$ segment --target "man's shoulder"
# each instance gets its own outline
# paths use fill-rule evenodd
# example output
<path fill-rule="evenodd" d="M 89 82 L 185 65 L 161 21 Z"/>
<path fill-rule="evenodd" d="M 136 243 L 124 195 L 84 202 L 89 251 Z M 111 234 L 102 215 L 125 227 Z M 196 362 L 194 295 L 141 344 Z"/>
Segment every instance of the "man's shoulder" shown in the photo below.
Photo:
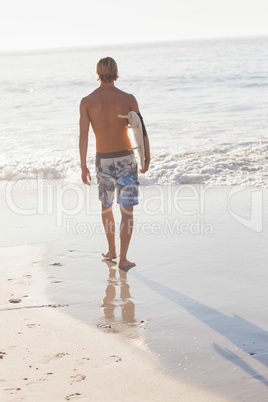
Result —
<path fill-rule="evenodd" d="M 120 95 L 119 95 L 124 101 L 125 102 L 129 105 L 130 109 L 131 110 L 135 110 L 137 103 L 137 101 L 134 95 L 121 90 L 118 91 L 120 91 Z"/>
<path fill-rule="evenodd" d="M 119 93 L 123 96 L 124 96 L 131 99 L 133 97 L 134 97 L 132 94 L 128 93 L 127 92 L 122 90 L 118 88 L 115 89 L 119 92 L 117 93 Z"/>
<path fill-rule="evenodd" d="M 96 103 L 97 97 L 96 90 L 95 90 L 81 99 L 80 104 L 80 108 L 88 109 L 90 108 L 92 104 Z"/>
<path fill-rule="evenodd" d="M 81 103 L 85 104 L 86 103 L 87 103 L 93 98 L 96 96 L 96 91 L 98 90 L 95 90 L 89 94 L 85 96 L 81 99 Z"/>

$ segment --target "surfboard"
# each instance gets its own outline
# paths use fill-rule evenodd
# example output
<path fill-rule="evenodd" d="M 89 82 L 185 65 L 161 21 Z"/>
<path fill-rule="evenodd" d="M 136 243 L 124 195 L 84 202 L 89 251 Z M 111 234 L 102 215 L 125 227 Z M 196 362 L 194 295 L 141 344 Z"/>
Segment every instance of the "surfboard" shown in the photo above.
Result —
<path fill-rule="evenodd" d="M 126 128 L 131 129 L 129 137 L 132 145 L 132 149 L 136 151 L 141 169 L 143 169 L 145 165 L 145 155 L 144 146 L 143 133 L 141 121 L 137 113 L 133 111 L 129 111 L 128 115 L 118 115 L 119 118 L 124 118 L 128 119 L 128 126 L 126 126 Z"/>

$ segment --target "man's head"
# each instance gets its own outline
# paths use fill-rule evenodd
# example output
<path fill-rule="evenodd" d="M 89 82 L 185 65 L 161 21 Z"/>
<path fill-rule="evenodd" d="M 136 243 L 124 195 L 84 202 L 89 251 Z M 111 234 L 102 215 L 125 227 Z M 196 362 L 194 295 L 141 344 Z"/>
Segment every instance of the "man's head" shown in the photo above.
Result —
<path fill-rule="evenodd" d="M 119 77 L 117 65 L 116 61 L 113 58 L 109 57 L 104 57 L 99 60 L 96 67 L 97 81 L 99 81 L 103 83 L 109 83 L 117 80 L 118 76 Z"/>

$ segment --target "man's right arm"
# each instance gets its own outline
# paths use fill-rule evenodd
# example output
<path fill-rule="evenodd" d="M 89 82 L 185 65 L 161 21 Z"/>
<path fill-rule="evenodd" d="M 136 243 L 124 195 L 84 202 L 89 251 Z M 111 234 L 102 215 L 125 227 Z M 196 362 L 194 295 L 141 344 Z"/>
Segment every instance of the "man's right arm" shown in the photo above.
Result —
<path fill-rule="evenodd" d="M 82 173 L 81 177 L 83 182 L 86 184 L 90 185 L 91 176 L 86 164 L 87 151 L 88 145 L 88 135 L 90 124 L 90 120 L 85 99 L 82 99 L 80 105 L 80 110 L 79 131 L 80 131 L 79 136 L 79 148 L 81 165 Z"/>

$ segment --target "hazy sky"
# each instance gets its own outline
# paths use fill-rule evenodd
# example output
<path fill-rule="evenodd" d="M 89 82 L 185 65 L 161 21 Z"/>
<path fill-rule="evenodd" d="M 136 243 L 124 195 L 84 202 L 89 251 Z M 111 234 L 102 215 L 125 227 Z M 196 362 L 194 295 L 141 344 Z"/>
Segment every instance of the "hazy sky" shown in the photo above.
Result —
<path fill-rule="evenodd" d="M 268 13 L 268 0 L 262 0 L 135 0 L 131 1 L 121 0 L 42 0 L 1 0 L 0 7 L 0 50 L 43 48 L 49 47 L 104 44 L 168 40 L 191 38 L 263 35 L 268 35 L 267 17 Z"/>

